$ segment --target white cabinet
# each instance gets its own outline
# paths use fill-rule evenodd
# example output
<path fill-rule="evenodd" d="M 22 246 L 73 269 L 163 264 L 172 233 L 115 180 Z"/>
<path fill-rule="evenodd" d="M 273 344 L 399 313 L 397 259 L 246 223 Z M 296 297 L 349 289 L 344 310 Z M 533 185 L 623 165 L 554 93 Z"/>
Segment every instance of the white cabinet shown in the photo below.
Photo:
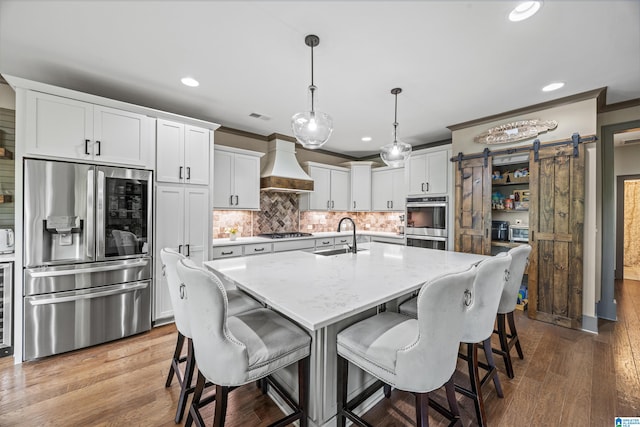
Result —
<path fill-rule="evenodd" d="M 349 210 L 350 186 L 350 176 L 349 169 L 341 167 L 320 164 L 313 162 L 306 162 L 304 168 L 314 181 L 314 191 L 310 193 L 301 194 L 300 199 L 300 210 L 315 211 L 345 211 Z"/>
<path fill-rule="evenodd" d="M 405 173 L 403 168 L 388 168 L 384 167 L 372 170 L 372 211 L 378 212 L 383 211 L 405 211 L 406 197 L 404 175 Z"/>
<path fill-rule="evenodd" d="M 448 194 L 449 189 L 448 183 L 450 171 L 450 149 L 430 149 L 432 150 L 421 154 L 414 153 L 410 158 L 407 170 L 408 188 L 409 195 L 423 195 L 427 194 L 431 195 L 444 194 Z"/>
<path fill-rule="evenodd" d="M 371 211 L 372 203 L 371 162 L 352 162 L 350 166 L 351 191 L 351 195 L 349 211 L 359 212 L 360 211 Z"/>
<path fill-rule="evenodd" d="M 153 119 L 144 115 L 34 91 L 28 91 L 26 99 L 26 136 L 25 153 L 30 154 L 80 160 L 110 163 L 152 168 L 153 147 L 152 134 Z"/>
<path fill-rule="evenodd" d="M 219 209 L 250 210 L 260 210 L 260 159 L 264 154 L 262 153 L 228 147 L 217 146 L 214 150 L 214 208 Z"/>
<path fill-rule="evenodd" d="M 207 129 L 170 121 L 158 119 L 156 133 L 156 178 L 158 182 L 186 183 L 200 185 L 209 185 L 210 131 Z"/>
<path fill-rule="evenodd" d="M 155 266 L 155 299 L 154 320 L 170 317 L 173 313 L 166 280 L 162 273 L 162 265 L 159 251 L 167 247 L 179 251 L 200 266 L 208 257 L 208 249 L 210 244 L 209 225 L 211 218 L 209 204 L 209 188 L 180 185 L 163 184 L 156 187 L 156 209 Z"/>

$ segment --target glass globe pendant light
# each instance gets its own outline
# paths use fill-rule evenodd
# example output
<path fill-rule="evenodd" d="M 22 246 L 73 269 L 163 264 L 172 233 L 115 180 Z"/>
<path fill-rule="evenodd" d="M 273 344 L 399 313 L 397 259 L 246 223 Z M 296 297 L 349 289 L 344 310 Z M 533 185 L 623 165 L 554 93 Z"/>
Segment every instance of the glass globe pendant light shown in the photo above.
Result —
<path fill-rule="evenodd" d="M 390 167 L 402 167 L 411 155 L 412 149 L 411 145 L 398 140 L 397 135 L 397 128 L 398 124 L 397 119 L 397 95 L 402 92 L 402 88 L 395 88 L 390 91 L 395 97 L 395 113 L 393 127 L 393 135 L 394 139 L 393 142 L 382 147 L 380 155 L 381 159 Z"/>
<path fill-rule="evenodd" d="M 331 135 L 333 128 L 332 118 L 326 113 L 314 110 L 314 95 L 317 88 L 314 84 L 313 59 L 313 48 L 319 45 L 320 38 L 315 35 L 307 35 L 305 38 L 305 44 L 311 48 L 311 84 L 309 87 L 311 102 L 311 110 L 298 113 L 292 116 L 291 122 L 293 133 L 298 142 L 306 148 L 311 149 L 317 149 L 326 143 Z"/>

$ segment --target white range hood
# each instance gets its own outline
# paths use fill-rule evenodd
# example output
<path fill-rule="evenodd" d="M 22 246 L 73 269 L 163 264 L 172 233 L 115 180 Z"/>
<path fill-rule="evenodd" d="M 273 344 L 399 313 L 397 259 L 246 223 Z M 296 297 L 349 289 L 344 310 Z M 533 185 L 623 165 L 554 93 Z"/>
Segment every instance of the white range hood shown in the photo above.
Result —
<path fill-rule="evenodd" d="M 313 180 L 301 167 L 295 155 L 295 143 L 275 138 L 268 142 L 268 152 L 266 156 L 266 161 L 262 169 L 260 183 L 261 190 L 266 191 L 292 192 L 301 193 L 311 192 L 315 189 Z"/>

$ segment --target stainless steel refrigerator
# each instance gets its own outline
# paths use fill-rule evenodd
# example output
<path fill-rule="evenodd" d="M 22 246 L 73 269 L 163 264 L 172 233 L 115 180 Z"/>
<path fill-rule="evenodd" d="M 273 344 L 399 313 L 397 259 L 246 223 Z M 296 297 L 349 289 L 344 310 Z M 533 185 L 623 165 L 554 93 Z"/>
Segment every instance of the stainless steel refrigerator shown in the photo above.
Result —
<path fill-rule="evenodd" d="M 24 218 L 23 291 L 24 301 L 23 358 L 29 360 L 98 344 L 145 331 L 151 328 L 152 230 L 152 171 L 33 159 L 25 159 L 24 164 Z"/>

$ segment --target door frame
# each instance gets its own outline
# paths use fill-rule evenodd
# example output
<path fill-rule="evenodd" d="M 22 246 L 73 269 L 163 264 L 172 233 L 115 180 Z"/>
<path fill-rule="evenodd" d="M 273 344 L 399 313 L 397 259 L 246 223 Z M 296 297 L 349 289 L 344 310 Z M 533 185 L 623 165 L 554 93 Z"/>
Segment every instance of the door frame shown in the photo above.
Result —
<path fill-rule="evenodd" d="M 616 239 L 616 252 L 615 275 L 615 279 L 624 279 L 624 205 L 625 207 L 624 187 L 625 181 L 632 180 L 640 180 L 640 174 L 636 174 L 632 175 L 620 175 L 616 177 Z"/>

